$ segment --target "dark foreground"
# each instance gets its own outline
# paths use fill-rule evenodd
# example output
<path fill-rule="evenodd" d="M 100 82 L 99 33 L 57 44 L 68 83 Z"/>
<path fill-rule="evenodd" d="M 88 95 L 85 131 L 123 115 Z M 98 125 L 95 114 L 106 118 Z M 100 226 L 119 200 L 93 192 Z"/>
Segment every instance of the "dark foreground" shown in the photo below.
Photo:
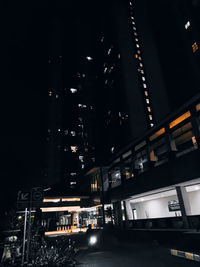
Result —
<path fill-rule="evenodd" d="M 116 244 L 112 247 L 109 247 L 102 249 L 95 250 L 85 249 L 79 252 L 77 256 L 77 259 L 80 265 L 78 266 L 87 267 L 122 267 L 131 267 L 129 266 L 138 267 L 173 267 L 171 266 L 180 267 L 197 266 L 198 263 L 190 260 L 184 259 L 170 255 L 170 253 L 168 249 L 162 247 L 154 242 L 137 242 L 133 244 Z"/>

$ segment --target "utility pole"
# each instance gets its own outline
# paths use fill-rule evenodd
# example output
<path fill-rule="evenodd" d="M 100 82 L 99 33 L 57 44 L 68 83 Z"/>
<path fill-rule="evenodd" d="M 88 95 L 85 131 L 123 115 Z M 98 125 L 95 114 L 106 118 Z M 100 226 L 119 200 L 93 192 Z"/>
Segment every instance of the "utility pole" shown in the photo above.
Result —
<path fill-rule="evenodd" d="M 22 255 L 22 260 L 21 264 L 23 267 L 24 263 L 25 252 L 26 240 L 26 232 L 27 218 L 27 208 L 25 208 L 25 214 L 24 221 L 24 225 L 23 240 Z"/>

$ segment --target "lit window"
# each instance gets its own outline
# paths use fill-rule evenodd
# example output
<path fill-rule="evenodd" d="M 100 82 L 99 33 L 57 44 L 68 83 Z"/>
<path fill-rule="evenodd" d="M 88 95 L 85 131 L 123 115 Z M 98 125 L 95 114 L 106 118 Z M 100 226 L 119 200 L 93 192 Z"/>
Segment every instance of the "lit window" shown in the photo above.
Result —
<path fill-rule="evenodd" d="M 85 58 L 89 61 L 92 61 L 94 59 L 92 57 L 88 56 Z"/>
<path fill-rule="evenodd" d="M 152 123 L 149 125 L 152 127 L 155 125 Z"/>
<path fill-rule="evenodd" d="M 133 15 L 132 17 L 131 15 L 131 19 L 134 19 Z"/>
<path fill-rule="evenodd" d="M 135 38 L 135 41 L 138 42 L 138 38 Z"/>
<path fill-rule="evenodd" d="M 140 50 L 137 50 L 137 53 L 140 54 L 141 53 Z"/>
<path fill-rule="evenodd" d="M 198 49 L 198 45 L 196 41 L 192 46 L 193 53 L 195 53 Z"/>
<path fill-rule="evenodd" d="M 83 165 L 82 163 L 81 168 L 84 169 L 84 164 Z"/>
<path fill-rule="evenodd" d="M 144 82 L 143 84 L 143 87 L 146 88 L 147 88 L 147 86 Z"/>
<path fill-rule="evenodd" d="M 136 22 L 132 21 L 132 24 L 135 25 L 135 23 Z M 134 28 L 134 27 L 133 26 L 133 28 Z"/>
<path fill-rule="evenodd" d="M 136 27 L 133 27 L 134 30 L 136 30 Z"/>
<path fill-rule="evenodd" d="M 111 52 L 111 48 L 110 48 L 107 53 L 109 56 Z"/>
<path fill-rule="evenodd" d="M 69 185 L 75 185 L 77 183 L 74 181 L 69 183 L 71 184 Z"/>
<path fill-rule="evenodd" d="M 71 176 L 75 176 L 77 174 L 75 173 L 70 173 Z"/>
<path fill-rule="evenodd" d="M 138 54 L 135 54 L 135 58 L 138 58 Z"/>
<path fill-rule="evenodd" d="M 84 74 L 82 74 L 83 79 L 85 77 L 87 76 Z"/>
<path fill-rule="evenodd" d="M 188 111 L 173 121 L 169 124 L 170 128 L 172 128 L 186 119 L 191 116 L 191 115 L 190 111 Z"/>
<path fill-rule="evenodd" d="M 78 107 L 82 108 L 86 108 L 88 106 L 84 104 L 78 104 Z"/>
<path fill-rule="evenodd" d="M 59 96 L 60 95 L 56 94 L 56 98 L 59 98 Z"/>
<path fill-rule="evenodd" d="M 134 34 L 136 37 L 138 35 L 135 31 Z"/>
<path fill-rule="evenodd" d="M 147 95 L 148 97 L 148 92 L 146 91 L 144 91 L 146 97 Z"/>
<path fill-rule="evenodd" d="M 140 62 L 142 59 L 140 56 L 139 58 Z"/>
<path fill-rule="evenodd" d="M 146 99 L 146 103 L 149 104 L 149 99 Z"/>
<path fill-rule="evenodd" d="M 59 132 L 62 130 L 59 128 L 58 131 Z"/>
<path fill-rule="evenodd" d="M 104 70 L 104 75 L 106 73 L 107 69 L 107 67 L 105 67 Z"/>
<path fill-rule="evenodd" d="M 141 66 L 139 67 L 143 67 L 143 64 L 142 63 L 138 64 Z"/>
<path fill-rule="evenodd" d="M 132 2 L 129 2 L 130 5 L 132 5 Z"/>
<path fill-rule="evenodd" d="M 139 48 L 139 44 L 136 44 L 136 47 Z"/>
<path fill-rule="evenodd" d="M 119 53 L 117 57 L 118 57 L 119 60 L 120 58 L 120 54 Z"/>
<path fill-rule="evenodd" d="M 151 142 L 153 140 L 165 133 L 165 128 L 162 128 L 156 132 L 151 136 L 150 136 L 149 140 L 150 139 Z"/>
<path fill-rule="evenodd" d="M 74 153 L 76 153 L 78 149 L 78 147 L 76 146 L 71 146 L 71 151 Z"/>
<path fill-rule="evenodd" d="M 145 77 L 143 76 L 142 75 L 142 80 L 145 81 Z"/>
<path fill-rule="evenodd" d="M 75 131 L 71 131 L 71 135 L 74 136 L 76 136 L 76 132 Z"/>
<path fill-rule="evenodd" d="M 52 91 L 49 91 L 49 96 L 52 96 Z"/>
<path fill-rule="evenodd" d="M 82 163 L 84 160 L 84 156 L 79 156 L 79 159 Z"/>
<path fill-rule="evenodd" d="M 187 21 L 186 25 L 185 23 L 185 29 L 188 29 L 190 26 L 190 21 Z"/>
<path fill-rule="evenodd" d="M 149 115 L 149 119 L 152 120 L 152 115 Z"/>
<path fill-rule="evenodd" d="M 144 72 L 145 71 L 141 70 L 141 73 L 144 74 Z"/>
<path fill-rule="evenodd" d="M 148 112 L 151 112 L 151 108 L 149 107 L 147 107 Z"/>
<path fill-rule="evenodd" d="M 114 147 L 112 147 L 111 150 L 112 153 L 114 153 Z"/>
<path fill-rule="evenodd" d="M 77 91 L 78 90 L 74 88 L 70 88 L 71 93 L 76 93 Z"/>

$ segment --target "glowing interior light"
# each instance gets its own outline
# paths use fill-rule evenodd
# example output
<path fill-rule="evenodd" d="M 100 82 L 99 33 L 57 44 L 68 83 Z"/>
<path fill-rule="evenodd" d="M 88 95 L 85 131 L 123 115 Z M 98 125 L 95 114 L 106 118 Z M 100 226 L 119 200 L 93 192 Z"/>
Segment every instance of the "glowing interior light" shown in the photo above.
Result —
<path fill-rule="evenodd" d="M 185 23 L 185 29 L 188 29 L 190 26 L 190 21 L 187 21 L 186 25 Z"/>
<path fill-rule="evenodd" d="M 70 88 L 70 90 L 72 93 L 76 93 L 77 91 L 78 90 L 74 88 Z"/>
<path fill-rule="evenodd" d="M 88 56 L 85 58 L 89 61 L 92 61 L 94 59 L 92 57 Z"/>

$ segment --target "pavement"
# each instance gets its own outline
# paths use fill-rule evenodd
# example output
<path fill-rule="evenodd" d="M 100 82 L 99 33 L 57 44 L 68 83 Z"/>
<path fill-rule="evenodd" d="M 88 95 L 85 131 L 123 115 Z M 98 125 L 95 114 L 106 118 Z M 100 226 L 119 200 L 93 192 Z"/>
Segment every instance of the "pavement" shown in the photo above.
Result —
<path fill-rule="evenodd" d="M 96 250 L 91 250 L 87 248 L 80 250 L 77 257 L 79 264 L 78 266 L 85 267 L 137 267 L 174 267 L 183 267 L 196 266 L 200 264 L 196 262 L 188 259 L 176 257 L 170 254 L 170 252 L 168 249 L 160 247 L 159 245 L 154 242 L 137 242 L 132 244 L 117 244 L 113 247 L 107 248 L 109 247 Z"/>

